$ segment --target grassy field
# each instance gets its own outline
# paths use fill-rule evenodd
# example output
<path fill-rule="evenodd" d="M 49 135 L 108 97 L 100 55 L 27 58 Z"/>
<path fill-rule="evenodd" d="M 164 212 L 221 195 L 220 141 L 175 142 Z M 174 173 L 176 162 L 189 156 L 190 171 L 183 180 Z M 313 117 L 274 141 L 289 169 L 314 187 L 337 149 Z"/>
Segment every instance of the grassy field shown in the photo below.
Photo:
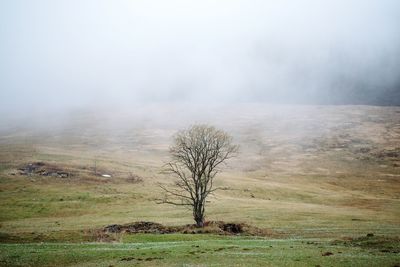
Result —
<path fill-rule="evenodd" d="M 59 243 L 1 244 L 0 262 L 5 265 L 36 266 L 55 266 L 68 265 L 91 266 L 130 266 L 134 265 L 151 266 L 276 266 L 395 266 L 399 259 L 398 255 L 389 250 L 371 246 L 335 244 L 328 240 L 322 239 L 268 239 L 241 237 L 227 237 L 204 235 L 180 235 L 172 234 L 164 235 L 138 234 L 118 243 Z M 400 247 L 397 242 L 397 252 Z"/>
<path fill-rule="evenodd" d="M 204 111 L 200 107 L 146 106 L 135 112 L 83 112 L 64 116 L 62 120 L 50 116 L 44 120 L 8 121 L 0 128 L 0 265 L 38 265 L 128 266 L 133 264 L 150 265 L 184 265 L 337 266 L 393 266 L 400 263 L 398 239 L 400 231 L 400 108 L 359 106 L 267 106 L 249 104 L 237 106 L 214 107 Z M 168 149 L 173 132 L 197 122 L 211 123 L 231 133 L 240 147 L 240 155 L 232 160 L 217 179 L 216 185 L 221 188 L 209 201 L 206 220 L 240 222 L 267 229 L 270 235 L 264 237 L 172 234 L 164 235 L 118 235 L 101 244 L 95 231 L 109 224 L 151 221 L 169 225 L 192 224 L 191 212 L 177 207 L 156 204 L 154 200 L 162 194 L 157 183 L 171 183 L 173 179 L 161 173 L 163 164 L 168 161 Z M 33 162 L 40 162 L 72 174 L 67 178 L 37 175 L 22 175 L 18 169 Z M 369 233 L 374 233 L 372 240 L 360 240 Z M 94 165 L 98 174 L 111 174 L 111 178 L 102 177 L 94 172 Z M 326 252 L 333 252 L 331 256 L 321 256 Z"/>

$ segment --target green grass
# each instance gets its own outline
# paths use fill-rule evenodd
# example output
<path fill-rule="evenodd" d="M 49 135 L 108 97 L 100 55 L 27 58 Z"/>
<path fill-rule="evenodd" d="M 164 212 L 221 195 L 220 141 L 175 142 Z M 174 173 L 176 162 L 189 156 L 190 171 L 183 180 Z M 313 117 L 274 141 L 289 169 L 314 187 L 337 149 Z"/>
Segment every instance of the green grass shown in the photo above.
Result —
<path fill-rule="evenodd" d="M 62 265 L 113 266 L 137 264 L 155 266 L 181 265 L 306 266 L 392 266 L 399 264 L 398 239 L 387 238 L 400 236 L 399 162 L 397 158 L 383 158 L 375 156 L 399 147 L 399 108 L 353 107 L 294 107 L 293 112 L 281 113 L 251 105 L 244 109 L 232 107 L 232 113 L 217 112 L 213 123 L 230 132 L 241 147 L 238 157 L 230 160 L 227 167 L 216 178 L 215 185 L 225 189 L 217 191 L 207 204 L 206 219 L 215 221 L 242 222 L 268 230 L 270 240 L 258 238 L 208 235 L 183 235 L 179 234 L 157 235 L 112 235 L 107 241 L 118 243 L 86 243 L 99 241 L 96 230 L 110 224 L 121 224 L 139 221 L 151 221 L 169 225 L 183 225 L 193 222 L 191 212 L 182 208 L 156 204 L 154 200 L 162 196 L 157 183 L 173 182 L 173 178 L 160 173 L 161 167 L 167 161 L 171 135 L 178 129 L 195 121 L 195 116 L 185 123 L 171 113 L 167 124 L 154 122 L 143 126 L 128 118 L 119 118 L 126 127 L 118 128 L 103 127 L 107 121 L 100 117 L 93 121 L 81 121 L 78 115 L 51 139 L 47 133 L 18 130 L 0 138 L 0 265 L 15 265 L 58 266 Z M 17 168 L 35 161 L 42 161 L 70 171 L 76 175 L 67 179 L 51 177 L 18 175 Z M 112 180 L 94 176 L 92 170 L 95 159 L 99 170 L 113 174 Z M 130 172 L 143 178 L 142 183 L 131 183 L 127 179 Z M 360 141 L 372 151 L 365 154 L 357 152 Z M 365 239 L 367 232 L 383 238 Z M 370 116 L 376 116 L 379 120 L 369 121 Z M 322 256 L 328 250 L 335 255 Z M 111 119 L 118 121 L 118 114 Z"/>
<path fill-rule="evenodd" d="M 144 235 L 133 235 L 128 238 L 129 243 L 51 243 L 29 244 L 0 244 L 0 264 L 6 266 L 106 266 L 130 266 L 134 265 L 147 266 L 319 266 L 393 266 L 399 263 L 400 259 L 398 252 L 383 252 L 378 249 L 358 246 L 349 246 L 345 244 L 335 244 L 326 239 L 297 239 L 269 240 L 257 238 L 235 237 L 225 237 L 210 235 L 155 235 L 148 234 Z M 327 251 L 334 254 L 329 256 L 323 256 Z"/>

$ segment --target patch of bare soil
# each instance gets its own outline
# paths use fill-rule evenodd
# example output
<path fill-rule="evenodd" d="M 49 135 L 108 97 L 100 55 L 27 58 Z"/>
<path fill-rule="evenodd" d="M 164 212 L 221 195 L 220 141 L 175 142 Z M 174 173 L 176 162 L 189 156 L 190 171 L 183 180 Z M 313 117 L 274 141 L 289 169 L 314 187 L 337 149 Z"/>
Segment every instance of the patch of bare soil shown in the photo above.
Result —
<path fill-rule="evenodd" d="M 113 171 L 102 168 L 95 169 L 89 166 L 71 165 L 64 165 L 45 162 L 37 161 L 39 162 L 34 162 L 26 163 L 17 167 L 16 169 L 12 169 L 9 175 L 16 175 L 27 176 L 31 177 L 34 176 L 36 177 L 41 176 L 45 177 L 66 178 L 76 178 L 75 181 L 96 182 L 103 182 L 101 183 L 113 181 L 114 182 L 119 181 L 131 183 L 141 183 L 145 180 L 140 176 L 131 172 L 114 170 Z"/>
<path fill-rule="evenodd" d="M 196 225 L 188 224 L 190 225 L 176 226 L 165 226 L 161 224 L 153 222 L 146 222 L 142 221 L 122 225 L 118 224 L 114 224 L 106 226 L 102 230 L 103 233 L 155 233 L 162 234 L 175 233 L 192 234 L 211 233 L 225 235 L 236 235 L 241 234 L 241 235 L 264 236 L 271 236 L 275 234 L 267 229 L 263 229 L 243 223 L 228 223 L 221 221 L 212 221 L 206 222 L 202 228 L 196 227 Z"/>
<path fill-rule="evenodd" d="M 120 224 L 115 224 L 109 225 L 104 228 L 104 232 L 113 233 L 169 233 L 176 232 L 176 230 L 171 227 L 167 227 L 162 225 L 158 223 L 141 221 L 142 222 L 137 222 L 129 224 L 119 225 Z"/>
<path fill-rule="evenodd" d="M 322 253 L 322 256 L 330 256 L 335 255 L 333 253 L 328 251 L 329 252 L 326 252 Z"/>
<path fill-rule="evenodd" d="M 139 183 L 143 182 L 143 178 L 141 176 L 134 174 L 130 172 L 128 175 L 128 178 L 127 176 L 126 181 L 130 182 L 131 183 Z"/>
<path fill-rule="evenodd" d="M 24 175 L 31 176 L 35 175 L 38 176 L 49 176 L 63 178 L 67 178 L 73 176 L 73 173 L 70 171 L 62 168 L 56 165 L 42 162 L 33 162 L 35 163 L 30 163 L 19 168 L 18 169 L 20 175 Z"/>
<path fill-rule="evenodd" d="M 374 152 L 374 156 L 380 159 L 389 160 L 400 160 L 400 148 L 393 148 L 395 149 L 386 150 L 382 150 L 375 153 Z"/>

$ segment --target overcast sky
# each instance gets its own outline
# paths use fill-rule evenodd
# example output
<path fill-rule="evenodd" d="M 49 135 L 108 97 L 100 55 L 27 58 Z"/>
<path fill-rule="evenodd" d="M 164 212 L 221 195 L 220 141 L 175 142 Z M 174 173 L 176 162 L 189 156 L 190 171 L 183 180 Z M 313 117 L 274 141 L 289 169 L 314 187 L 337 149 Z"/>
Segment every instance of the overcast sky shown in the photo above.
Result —
<path fill-rule="evenodd" d="M 334 0 L 330 1 L 310 0 L 276 1 L 232 0 L 194 1 L 112 0 L 106 1 L 92 0 L 34 0 L 0 0 L 0 100 L 1 110 L 28 110 L 58 108 L 71 108 L 104 105 L 128 106 L 132 103 L 155 102 L 204 102 L 256 101 L 272 103 L 389 104 L 400 104 L 400 0 Z"/>

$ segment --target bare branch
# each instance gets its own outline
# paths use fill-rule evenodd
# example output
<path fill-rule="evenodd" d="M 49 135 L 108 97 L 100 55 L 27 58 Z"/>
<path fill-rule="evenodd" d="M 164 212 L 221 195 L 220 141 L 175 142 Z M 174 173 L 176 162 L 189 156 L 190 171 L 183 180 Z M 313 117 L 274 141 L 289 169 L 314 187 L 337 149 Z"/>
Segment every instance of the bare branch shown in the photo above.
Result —
<path fill-rule="evenodd" d="M 164 166 L 164 174 L 169 174 L 177 178 L 174 184 L 168 187 L 160 184 L 160 188 L 166 193 L 165 199 L 158 202 L 161 204 L 169 204 L 183 206 L 191 206 L 193 210 L 193 216 L 198 226 L 202 226 L 204 219 L 205 206 L 207 197 L 218 189 L 213 187 L 214 179 L 220 170 L 219 166 L 227 160 L 234 156 L 238 150 L 238 146 L 232 144 L 232 137 L 226 133 L 211 126 L 205 125 L 195 125 L 186 130 L 180 131 L 174 136 L 174 144 L 170 148 L 170 152 L 172 160 Z"/>

